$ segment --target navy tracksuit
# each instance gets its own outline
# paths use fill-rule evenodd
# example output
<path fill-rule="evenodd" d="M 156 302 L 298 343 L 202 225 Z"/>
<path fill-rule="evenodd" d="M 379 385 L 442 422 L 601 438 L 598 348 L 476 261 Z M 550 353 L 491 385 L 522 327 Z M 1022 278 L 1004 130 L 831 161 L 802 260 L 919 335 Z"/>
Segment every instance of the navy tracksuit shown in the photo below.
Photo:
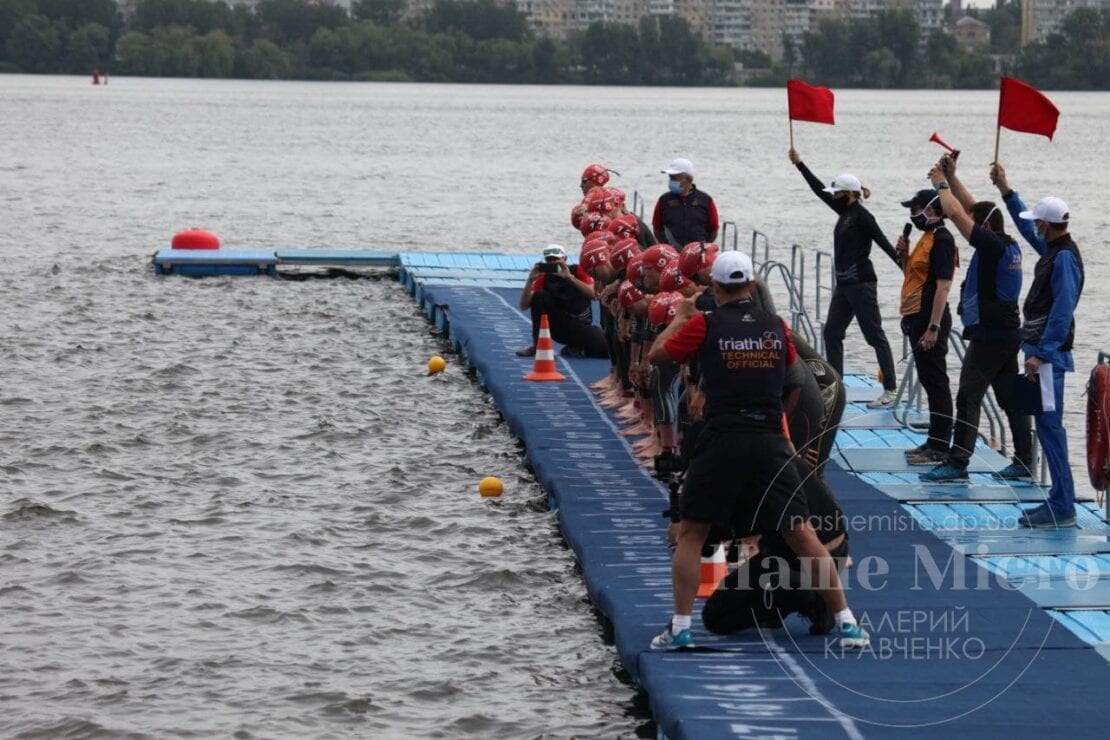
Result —
<path fill-rule="evenodd" d="M 1065 516 L 1074 515 L 1075 487 L 1068 459 L 1067 437 L 1063 424 L 1064 373 L 1075 369 L 1071 350 L 1074 338 L 1074 314 L 1084 285 L 1084 268 L 1079 250 L 1067 234 L 1049 243 L 1035 232 L 1034 223 L 1017 215 L 1026 208 L 1015 190 L 1004 196 L 1004 201 L 1021 234 L 1040 256 L 1035 269 L 1034 281 L 1023 307 L 1022 347 L 1027 357 L 1035 357 L 1053 366 L 1055 410 L 1036 415 L 1036 430 L 1052 479 L 1048 503 L 1055 514 Z"/>

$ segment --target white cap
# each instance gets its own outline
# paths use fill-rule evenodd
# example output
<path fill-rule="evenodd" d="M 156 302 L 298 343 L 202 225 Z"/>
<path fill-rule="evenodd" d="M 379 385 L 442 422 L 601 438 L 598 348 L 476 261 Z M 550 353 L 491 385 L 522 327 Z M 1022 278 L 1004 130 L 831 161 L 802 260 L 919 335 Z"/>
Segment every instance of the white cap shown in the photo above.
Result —
<path fill-rule="evenodd" d="M 690 160 L 683 158 L 675 158 L 662 172 L 666 175 L 677 175 L 682 174 L 694 177 L 694 167 Z"/>
<path fill-rule="evenodd" d="M 750 282 L 754 277 L 754 267 L 751 259 L 745 253 L 738 251 L 725 251 L 718 254 L 711 268 L 711 279 L 715 282 L 727 285 L 741 285 Z"/>
<path fill-rule="evenodd" d="M 1039 220 L 1051 223 L 1067 223 L 1069 218 L 1069 210 L 1067 204 L 1059 198 L 1050 196 L 1042 199 L 1036 203 L 1033 209 L 1020 212 L 1019 217 L 1028 220 Z"/>
<path fill-rule="evenodd" d="M 862 192 L 862 186 L 861 182 L 855 175 L 844 173 L 837 176 L 833 181 L 830 186 L 823 189 L 826 192 L 831 194 L 844 191 L 858 192 Z"/>
<path fill-rule="evenodd" d="M 551 244 L 544 248 L 542 254 L 545 260 L 550 257 L 565 258 L 568 257 L 565 250 L 561 245 Z"/>

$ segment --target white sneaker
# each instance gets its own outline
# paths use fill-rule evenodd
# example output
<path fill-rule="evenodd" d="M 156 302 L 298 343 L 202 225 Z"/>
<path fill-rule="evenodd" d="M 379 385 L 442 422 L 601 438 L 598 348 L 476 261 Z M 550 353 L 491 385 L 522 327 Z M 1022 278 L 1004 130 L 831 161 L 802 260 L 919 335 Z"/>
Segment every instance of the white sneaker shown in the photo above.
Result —
<path fill-rule="evenodd" d="M 898 391 L 884 391 L 882 394 L 872 401 L 867 404 L 867 408 L 872 409 L 888 408 L 894 406 L 898 397 Z"/>

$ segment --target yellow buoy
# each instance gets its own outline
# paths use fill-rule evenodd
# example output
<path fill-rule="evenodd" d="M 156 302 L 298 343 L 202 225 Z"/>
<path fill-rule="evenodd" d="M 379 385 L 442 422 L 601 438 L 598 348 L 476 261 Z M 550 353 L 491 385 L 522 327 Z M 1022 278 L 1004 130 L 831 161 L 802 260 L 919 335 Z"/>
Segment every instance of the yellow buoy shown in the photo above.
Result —
<path fill-rule="evenodd" d="M 482 479 L 479 483 L 478 490 L 482 497 L 499 497 L 503 490 L 503 486 L 501 480 L 496 477 L 491 476 Z"/>
<path fill-rule="evenodd" d="M 445 359 L 440 356 L 433 356 L 428 362 L 427 367 L 429 374 L 437 374 L 444 371 L 447 365 Z"/>

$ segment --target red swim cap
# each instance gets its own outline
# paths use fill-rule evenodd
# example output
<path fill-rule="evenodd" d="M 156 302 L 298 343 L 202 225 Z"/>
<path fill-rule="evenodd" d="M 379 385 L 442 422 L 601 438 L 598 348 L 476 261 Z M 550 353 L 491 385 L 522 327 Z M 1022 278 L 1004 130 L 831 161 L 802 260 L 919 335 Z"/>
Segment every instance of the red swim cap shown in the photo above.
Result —
<path fill-rule="evenodd" d="M 674 292 L 662 292 L 655 295 L 649 304 L 648 317 L 651 324 L 666 326 L 672 321 L 676 314 L 679 306 L 685 299 L 681 294 Z"/>
<path fill-rule="evenodd" d="M 678 254 L 673 248 L 668 245 L 655 245 L 644 252 L 644 269 L 660 272 L 665 268 L 670 261 L 677 258 Z"/>
<path fill-rule="evenodd" d="M 625 238 L 611 245 L 610 252 L 610 261 L 616 270 L 625 269 L 632 258 L 640 254 L 640 250 L 638 242 L 634 239 L 630 238 Z"/>
<path fill-rule="evenodd" d="M 712 265 L 719 251 L 718 245 L 711 242 L 692 242 L 684 246 L 679 258 L 680 269 L 685 276 L 691 278 L 701 269 Z"/>
<path fill-rule="evenodd" d="M 605 231 L 610 221 L 608 217 L 596 212 L 589 212 L 583 216 L 579 229 L 584 236 L 596 231 Z"/>
<path fill-rule="evenodd" d="M 640 231 L 636 216 L 630 213 L 619 216 L 611 221 L 607 229 L 620 238 L 635 238 L 639 236 Z"/>
<path fill-rule="evenodd" d="M 643 278 L 643 252 L 635 255 L 627 262 L 626 269 L 626 278 L 634 285 L 641 286 Z"/>
<path fill-rule="evenodd" d="M 660 275 L 659 287 L 661 292 L 671 292 L 678 291 L 690 282 L 682 273 L 679 266 L 679 262 L 677 259 L 669 262 Z"/>
<path fill-rule="evenodd" d="M 601 240 L 587 240 L 582 247 L 579 257 L 579 264 L 588 270 L 592 270 L 601 265 L 609 264 L 610 260 L 609 249 L 607 243 Z"/>
<path fill-rule="evenodd" d="M 587 180 L 599 186 L 604 186 L 609 180 L 609 173 L 605 166 L 601 164 L 594 163 L 587 166 L 583 172 L 581 178 L 584 182 Z"/>
<path fill-rule="evenodd" d="M 602 188 L 593 188 L 585 196 L 583 200 L 589 210 L 597 213 L 607 214 L 613 210 L 613 200 L 608 189 Z"/>
<path fill-rule="evenodd" d="M 573 207 L 571 215 L 571 224 L 576 229 L 580 229 L 582 220 L 588 210 L 584 201 L 580 201 Z"/>
<path fill-rule="evenodd" d="M 628 309 L 644 298 L 644 294 L 629 281 L 625 280 L 620 285 L 618 292 L 619 302 L 622 307 Z"/>

